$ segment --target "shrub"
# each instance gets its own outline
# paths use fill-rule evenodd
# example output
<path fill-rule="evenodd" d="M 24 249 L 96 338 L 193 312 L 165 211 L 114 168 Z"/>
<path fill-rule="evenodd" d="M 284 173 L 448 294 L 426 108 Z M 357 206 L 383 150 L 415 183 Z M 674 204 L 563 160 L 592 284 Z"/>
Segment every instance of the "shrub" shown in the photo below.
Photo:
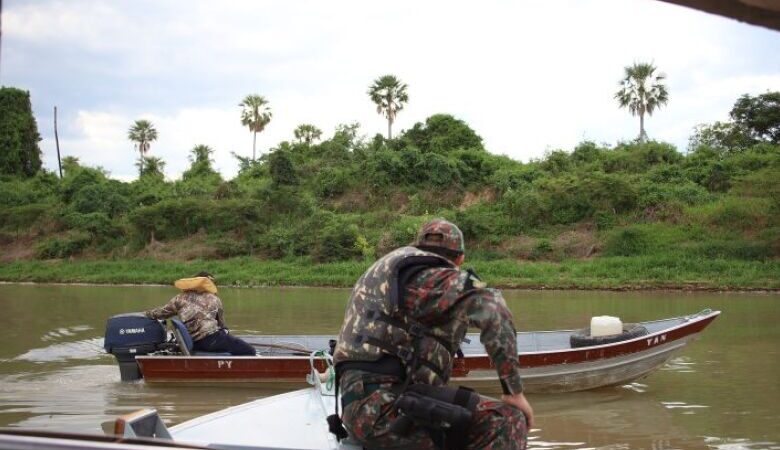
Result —
<path fill-rule="evenodd" d="M 154 205 L 137 208 L 128 215 L 128 219 L 135 232 L 144 240 L 157 239 L 162 240 L 182 237 L 196 233 L 199 229 L 204 228 L 207 222 L 204 218 L 205 212 L 212 206 L 211 202 L 195 199 L 174 199 L 170 200 L 164 200 Z"/>
<path fill-rule="evenodd" d="M 431 219 L 431 216 L 398 216 L 388 220 L 382 231 L 383 236 L 377 246 L 377 253 L 383 254 L 394 248 L 411 244 L 415 240 L 416 235 L 422 224 Z"/>
<path fill-rule="evenodd" d="M 709 258 L 755 260 L 765 259 L 772 256 L 772 249 L 763 242 L 753 242 L 742 239 L 733 239 L 729 240 L 719 240 L 703 243 L 698 248 L 698 252 L 703 256 Z"/>
<path fill-rule="evenodd" d="M 348 171 L 342 168 L 328 167 L 320 171 L 315 178 L 313 182 L 313 189 L 315 194 L 320 198 L 330 198 L 344 193 L 351 185 L 353 177 Z"/>
<path fill-rule="evenodd" d="M 598 230 L 605 230 L 614 227 L 617 222 L 617 217 L 614 212 L 604 211 L 599 211 L 594 216 L 594 221 Z"/>
<path fill-rule="evenodd" d="M 644 254 L 650 247 L 650 241 L 649 237 L 645 231 L 639 228 L 632 227 L 616 230 L 610 234 L 607 239 L 604 248 L 604 254 L 608 256 L 632 256 Z"/>
<path fill-rule="evenodd" d="M 519 231 L 537 226 L 543 222 L 547 213 L 547 207 L 537 192 L 524 190 L 512 190 L 506 192 L 501 199 L 500 204 L 504 209 L 505 214 L 516 224 Z"/>
<path fill-rule="evenodd" d="M 687 205 L 693 205 L 702 204 L 712 200 L 714 196 L 701 186 L 689 181 L 671 184 L 664 184 L 649 182 L 640 183 L 638 190 L 638 206 L 644 208 L 672 203 L 681 203 Z"/>
<path fill-rule="evenodd" d="M 42 217 L 53 207 L 49 204 L 30 204 L 28 205 L 0 208 L 0 228 L 17 233 L 23 230 L 28 231 Z"/>
<path fill-rule="evenodd" d="M 749 230 L 762 228 L 771 219 L 771 209 L 772 201 L 768 199 L 743 197 L 734 197 L 728 196 L 709 204 L 689 209 L 688 214 L 696 221 L 706 224 L 721 227 L 728 230 Z"/>
<path fill-rule="evenodd" d="M 78 231 L 86 232 L 99 239 L 103 238 L 114 237 L 122 232 L 109 217 L 106 213 L 98 212 L 84 214 L 80 213 L 69 213 L 64 216 L 63 221 L 68 227 Z"/>
<path fill-rule="evenodd" d="M 553 252 L 553 247 L 549 240 L 545 239 L 539 239 L 536 243 L 531 252 L 530 258 L 535 260 L 545 258 Z"/>
<path fill-rule="evenodd" d="M 99 182 L 81 188 L 74 192 L 71 199 L 71 207 L 77 212 L 86 214 L 89 213 L 102 212 L 112 216 L 116 216 L 123 213 L 129 209 L 129 202 L 118 190 L 114 183 L 103 182 Z"/>
<path fill-rule="evenodd" d="M 90 234 L 82 231 L 72 231 L 63 236 L 46 239 L 37 246 L 36 251 L 38 257 L 43 259 L 66 258 L 80 254 L 85 248 L 89 246 L 92 240 Z"/>
<path fill-rule="evenodd" d="M 312 250 L 312 256 L 315 261 L 322 262 L 335 261 L 358 258 L 363 256 L 363 251 L 357 241 L 360 237 L 357 226 L 353 224 L 347 224 L 340 220 L 333 220 L 320 230 L 318 238 Z"/>
<path fill-rule="evenodd" d="M 246 241 L 229 236 L 224 236 L 210 241 L 215 248 L 217 256 L 225 258 L 247 255 L 251 253 L 251 248 Z"/>

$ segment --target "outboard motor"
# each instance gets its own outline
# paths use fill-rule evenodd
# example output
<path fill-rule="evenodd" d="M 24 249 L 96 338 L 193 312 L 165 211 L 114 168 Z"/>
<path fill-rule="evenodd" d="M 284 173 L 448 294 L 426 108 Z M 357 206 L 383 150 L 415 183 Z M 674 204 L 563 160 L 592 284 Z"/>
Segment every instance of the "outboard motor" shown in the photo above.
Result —
<path fill-rule="evenodd" d="M 160 321 L 147 318 L 141 313 L 130 313 L 113 316 L 109 319 L 106 326 L 104 345 L 106 352 L 114 355 L 118 361 L 122 381 L 130 381 L 140 379 L 141 375 L 139 367 L 135 360 L 135 356 L 148 354 L 157 351 L 166 342 L 167 334 L 165 327 Z"/>

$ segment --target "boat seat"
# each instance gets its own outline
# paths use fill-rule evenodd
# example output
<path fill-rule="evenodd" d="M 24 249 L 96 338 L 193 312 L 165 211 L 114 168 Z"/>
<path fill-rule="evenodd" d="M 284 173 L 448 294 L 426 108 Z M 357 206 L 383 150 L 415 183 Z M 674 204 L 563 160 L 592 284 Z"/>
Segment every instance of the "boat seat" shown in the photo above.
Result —
<path fill-rule="evenodd" d="M 226 352 L 210 352 L 194 351 L 194 342 L 185 325 L 177 318 L 172 318 L 171 322 L 173 325 L 173 332 L 179 345 L 180 349 L 184 355 L 203 356 L 231 356 L 231 354 Z"/>

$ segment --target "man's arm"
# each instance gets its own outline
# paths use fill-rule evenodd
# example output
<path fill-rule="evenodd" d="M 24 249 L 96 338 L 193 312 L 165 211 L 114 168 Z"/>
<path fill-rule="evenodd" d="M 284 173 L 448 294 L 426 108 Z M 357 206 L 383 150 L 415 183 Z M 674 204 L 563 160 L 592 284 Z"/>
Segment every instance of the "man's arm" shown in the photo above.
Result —
<path fill-rule="evenodd" d="M 464 300 L 466 304 L 466 313 L 470 325 L 481 329 L 480 339 L 496 368 L 498 376 L 505 394 L 501 400 L 519 409 L 524 413 L 529 430 L 533 425 L 534 419 L 533 409 L 523 394 L 522 380 L 519 371 L 520 366 L 518 356 L 516 341 L 516 332 L 511 314 L 500 292 L 492 289 L 478 289 L 470 292 Z"/>
<path fill-rule="evenodd" d="M 481 329 L 480 339 L 495 367 L 505 393 L 510 395 L 522 392 L 522 382 L 519 372 L 519 363 L 516 342 L 516 333 L 511 314 L 500 292 L 492 289 L 477 289 L 469 292 L 463 300 L 466 305 L 466 314 L 470 325 Z"/>
<path fill-rule="evenodd" d="M 178 302 L 179 296 L 177 295 L 170 300 L 167 304 L 162 307 L 151 309 L 144 312 L 145 316 L 151 319 L 166 319 L 172 317 L 178 313 Z"/>
<path fill-rule="evenodd" d="M 218 327 L 226 329 L 227 328 L 225 323 L 224 316 L 224 310 L 221 304 L 220 305 L 218 309 L 216 318 L 218 323 Z"/>

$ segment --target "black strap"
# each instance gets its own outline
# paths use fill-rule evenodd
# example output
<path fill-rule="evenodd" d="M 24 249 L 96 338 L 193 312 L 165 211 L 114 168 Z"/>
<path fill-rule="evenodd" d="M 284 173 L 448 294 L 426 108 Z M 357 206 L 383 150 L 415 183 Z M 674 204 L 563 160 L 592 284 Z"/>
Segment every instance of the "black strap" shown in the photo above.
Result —
<path fill-rule="evenodd" d="M 474 391 L 470 389 L 466 388 L 462 386 L 459 386 L 455 394 L 454 399 L 454 403 L 465 408 L 469 408 L 469 401 Z"/>
<path fill-rule="evenodd" d="M 341 362 L 337 365 L 339 373 L 343 373 L 349 370 L 358 370 L 383 375 L 397 376 L 399 380 L 405 378 L 405 371 L 402 363 L 399 358 L 385 353 L 378 361 L 347 361 Z"/>
<path fill-rule="evenodd" d="M 340 372 L 338 364 L 334 369 L 335 373 L 335 402 L 334 400 L 335 408 L 335 414 L 331 415 L 326 418 L 330 432 L 336 436 L 337 442 L 349 436 L 343 425 L 339 412 L 339 402 Z"/>

